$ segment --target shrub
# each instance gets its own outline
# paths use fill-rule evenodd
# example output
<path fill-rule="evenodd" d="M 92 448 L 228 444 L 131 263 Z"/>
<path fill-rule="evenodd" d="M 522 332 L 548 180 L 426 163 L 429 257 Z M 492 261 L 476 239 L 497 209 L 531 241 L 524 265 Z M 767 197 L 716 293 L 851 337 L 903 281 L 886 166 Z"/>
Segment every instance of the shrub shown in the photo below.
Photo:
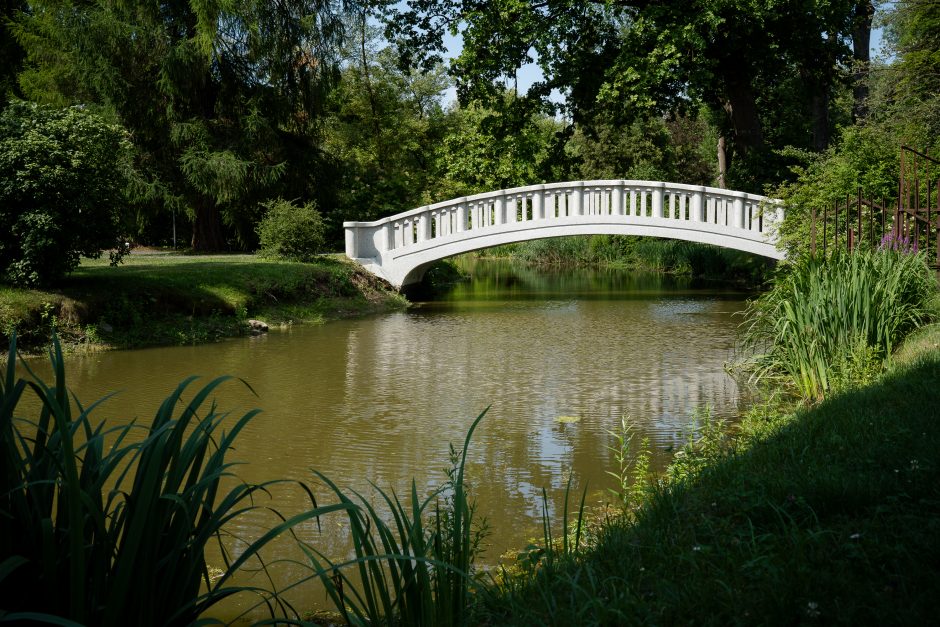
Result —
<path fill-rule="evenodd" d="M 744 345 L 755 354 L 745 364 L 757 379 L 772 376 L 783 376 L 793 384 L 805 399 L 820 399 L 830 392 L 868 379 L 888 362 L 893 350 L 906 335 L 927 319 L 937 286 L 923 256 L 886 250 L 837 255 L 826 261 L 804 257 L 777 279 L 772 289 L 750 304 L 745 313 Z"/>
<path fill-rule="evenodd" d="M 257 227 L 260 243 L 259 254 L 263 257 L 293 261 L 308 262 L 325 250 L 325 225 L 313 202 L 298 206 L 290 201 L 278 199 L 263 203 L 267 213 Z"/>
<path fill-rule="evenodd" d="M 61 109 L 24 102 L 12 102 L 0 115 L 0 280 L 18 285 L 41 285 L 55 282 L 77 267 L 81 256 L 98 257 L 104 249 L 113 249 L 112 262 L 119 259 L 122 248 L 119 217 L 131 161 L 131 145 L 123 129 L 80 107 Z"/>

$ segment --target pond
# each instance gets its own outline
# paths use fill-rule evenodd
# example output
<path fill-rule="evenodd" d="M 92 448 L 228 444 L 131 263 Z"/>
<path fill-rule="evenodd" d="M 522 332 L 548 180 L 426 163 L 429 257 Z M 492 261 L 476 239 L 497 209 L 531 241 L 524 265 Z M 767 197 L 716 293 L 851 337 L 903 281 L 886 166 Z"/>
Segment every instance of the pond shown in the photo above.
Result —
<path fill-rule="evenodd" d="M 471 422 L 483 411 L 489 409 L 471 445 L 467 477 L 490 531 L 483 562 L 493 564 L 508 550 L 522 547 L 540 533 L 543 488 L 553 509 L 561 505 L 569 475 L 577 495 L 586 487 L 590 506 L 611 502 L 615 480 L 605 473 L 616 468 L 610 448 L 624 415 L 635 433 L 635 444 L 648 437 L 655 467 L 661 468 L 686 438 L 692 412 L 707 405 L 719 417 L 735 417 L 743 396 L 723 366 L 733 355 L 736 328 L 746 295 L 735 291 L 698 286 L 688 280 L 607 269 L 537 269 L 501 261 L 466 259 L 459 261 L 473 279 L 407 311 L 273 331 L 265 335 L 207 345 L 110 352 L 68 358 L 69 384 L 85 403 L 117 390 L 97 414 L 114 422 L 136 418 L 146 424 L 161 401 L 184 377 L 195 374 L 206 379 L 227 373 L 245 380 L 254 392 L 239 382 L 228 383 L 216 396 L 220 408 L 238 415 L 256 406 L 264 410 L 243 433 L 229 458 L 243 462 L 235 472 L 250 483 L 283 477 L 309 483 L 326 502 L 326 490 L 314 483 L 311 469 L 319 469 L 341 485 L 372 495 L 370 482 L 406 494 L 414 477 L 422 494 L 444 481 L 450 443 L 460 445 Z M 346 531 L 337 519 L 301 528 L 300 534 L 329 555 L 342 555 Z M 286 515 L 309 506 L 303 490 L 282 486 L 270 504 Z M 235 531 L 249 538 L 271 520 L 260 513 L 244 518 Z M 326 604 L 322 593 L 298 592 L 293 601 L 304 609 Z M 279 580 L 289 581 L 305 574 L 299 566 L 284 566 Z M 287 542 L 274 550 L 292 551 Z"/>

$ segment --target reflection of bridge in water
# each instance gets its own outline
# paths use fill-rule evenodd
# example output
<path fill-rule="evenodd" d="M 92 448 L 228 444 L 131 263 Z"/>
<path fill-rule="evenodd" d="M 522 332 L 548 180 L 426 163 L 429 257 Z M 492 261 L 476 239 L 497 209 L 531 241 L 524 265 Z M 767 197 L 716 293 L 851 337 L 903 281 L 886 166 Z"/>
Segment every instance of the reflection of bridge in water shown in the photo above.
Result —
<path fill-rule="evenodd" d="M 784 254 L 775 247 L 774 226 L 783 220 L 783 207 L 762 196 L 716 188 L 661 182 L 622 180 L 595 180 L 535 185 L 468 196 L 418 208 L 372 222 L 345 222 L 347 256 L 359 262 L 367 269 L 398 287 L 420 281 L 426 269 L 437 260 L 479 249 L 528 240 L 574 235 L 611 234 L 659 237 L 717 245 L 780 260 Z"/>

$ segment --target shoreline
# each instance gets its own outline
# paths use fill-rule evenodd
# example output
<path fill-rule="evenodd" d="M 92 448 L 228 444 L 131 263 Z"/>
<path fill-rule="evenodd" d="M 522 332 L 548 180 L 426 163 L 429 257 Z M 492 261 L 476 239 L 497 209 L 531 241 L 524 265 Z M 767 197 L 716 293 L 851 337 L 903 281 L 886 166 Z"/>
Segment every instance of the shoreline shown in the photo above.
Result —
<path fill-rule="evenodd" d="M 259 320 L 273 328 L 301 324 L 319 324 L 333 320 L 406 309 L 411 303 L 387 283 L 370 274 L 341 255 L 324 256 L 312 263 L 270 261 L 246 254 L 197 256 L 193 255 L 140 253 L 127 256 L 120 266 L 110 267 L 106 260 L 83 260 L 82 265 L 56 288 L 41 290 L 0 286 L 0 327 L 3 351 L 8 348 L 11 335 L 17 333 L 17 345 L 25 355 L 42 353 L 55 332 L 68 352 L 131 349 L 159 346 L 209 343 L 253 333 L 249 320 Z"/>

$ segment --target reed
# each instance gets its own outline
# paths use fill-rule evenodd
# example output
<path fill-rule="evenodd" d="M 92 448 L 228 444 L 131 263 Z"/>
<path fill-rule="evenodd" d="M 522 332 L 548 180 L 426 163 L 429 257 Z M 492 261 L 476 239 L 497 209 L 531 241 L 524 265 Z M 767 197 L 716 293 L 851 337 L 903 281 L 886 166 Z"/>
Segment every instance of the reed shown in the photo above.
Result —
<path fill-rule="evenodd" d="M 922 255 L 873 250 L 838 255 L 824 261 L 810 258 L 800 260 L 779 277 L 771 290 L 748 305 L 743 326 L 743 344 L 750 357 L 738 364 L 750 371 L 753 380 L 774 379 L 790 382 L 804 399 L 819 400 L 831 391 L 869 380 L 889 362 L 892 352 L 903 337 L 928 319 L 936 284 Z"/>
<path fill-rule="evenodd" d="M 426 498 L 419 496 L 415 481 L 411 483 L 410 504 L 402 501 L 396 493 L 374 486 L 380 501 L 390 510 L 391 521 L 361 493 L 344 490 L 322 473 L 315 473 L 334 495 L 348 522 L 355 556 L 345 561 L 332 560 L 314 546 L 302 545 L 316 577 L 322 582 L 331 601 L 349 625 L 427 625 L 442 626 L 466 624 L 471 591 L 475 582 L 473 566 L 486 527 L 474 521 L 475 504 L 468 494 L 464 479 L 467 455 L 473 433 L 485 414 L 485 410 L 472 423 L 459 454 L 451 447 L 452 466 L 445 484 Z"/>
<path fill-rule="evenodd" d="M 224 526 L 255 508 L 254 502 L 271 484 L 251 485 L 239 482 L 226 491 L 222 486 L 233 466 L 225 458 L 235 439 L 258 410 L 249 412 L 230 423 L 209 398 L 227 378 L 216 379 L 196 391 L 189 402 L 182 400 L 195 378 L 186 379 L 163 402 L 148 428 L 132 424 L 110 427 L 92 421 L 93 412 L 105 398 L 85 408 L 67 391 L 61 347 L 56 339 L 49 353 L 55 380 L 49 386 L 31 372 L 27 364 L 18 365 L 14 335 L 0 383 L 0 621 L 29 620 L 61 624 L 126 625 L 189 625 L 224 598 L 243 592 L 259 593 L 273 615 L 296 613 L 273 592 L 256 587 L 232 585 L 231 576 L 254 558 L 267 542 L 301 522 L 332 511 L 337 507 L 315 508 L 281 522 L 234 557 L 225 550 Z M 213 582 L 204 552 L 211 541 L 221 547 L 224 574 Z M 23 402 L 31 392 L 38 401 L 35 419 L 23 418 L 31 404 Z M 29 372 L 27 377 L 17 378 L 18 366 Z"/>

